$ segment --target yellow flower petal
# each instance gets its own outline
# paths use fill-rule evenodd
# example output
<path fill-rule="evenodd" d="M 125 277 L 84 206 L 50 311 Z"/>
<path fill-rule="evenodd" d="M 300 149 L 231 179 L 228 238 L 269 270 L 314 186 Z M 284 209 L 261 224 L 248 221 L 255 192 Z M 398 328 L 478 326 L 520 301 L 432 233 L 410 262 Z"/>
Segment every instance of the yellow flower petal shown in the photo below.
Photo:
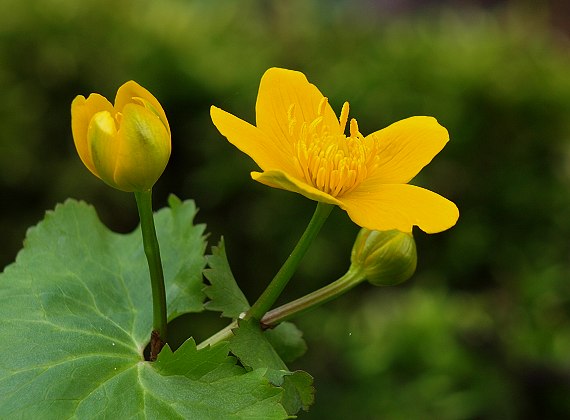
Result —
<path fill-rule="evenodd" d="M 114 178 L 114 174 L 117 158 L 117 153 L 118 143 L 116 138 L 117 132 L 115 121 L 112 115 L 107 111 L 102 111 L 97 113 L 92 117 L 87 130 L 87 136 L 89 147 L 89 151 L 94 165 L 97 169 L 96 175 L 101 179 L 113 187 L 117 188 Z"/>
<path fill-rule="evenodd" d="M 122 112 L 123 108 L 129 103 L 134 103 L 133 98 L 141 98 L 147 101 L 152 107 L 152 111 L 157 114 L 170 135 L 170 129 L 166 115 L 161 105 L 155 97 L 146 89 L 133 81 L 129 81 L 125 83 L 118 89 L 115 100 L 115 108 L 117 112 Z"/>
<path fill-rule="evenodd" d="M 115 153 L 116 164 L 113 175 L 114 181 L 122 191 L 144 191 L 153 186 L 163 172 L 169 159 L 171 150 L 170 141 L 170 135 L 161 120 L 151 111 L 142 106 L 130 103 L 123 108 L 123 115 L 121 125 L 116 136 L 117 147 Z"/>
<path fill-rule="evenodd" d="M 212 106 L 210 111 L 212 120 L 217 129 L 235 146 L 240 150 L 250 156 L 262 170 L 275 169 L 280 170 L 297 175 L 297 170 L 294 166 L 292 152 L 287 150 L 283 150 L 264 133 L 256 127 L 219 108 Z"/>
<path fill-rule="evenodd" d="M 322 107 L 323 124 L 327 127 L 331 134 L 338 134 L 340 130 L 339 122 L 334 112 L 318 88 L 309 82 L 303 73 L 296 71 L 277 68 L 271 68 L 266 71 L 261 80 L 256 105 L 256 125 L 264 133 L 270 135 L 272 140 L 278 143 L 281 148 L 290 150 L 303 123 L 311 124 L 319 115 L 319 108 Z"/>
<path fill-rule="evenodd" d="M 379 159 L 378 166 L 369 174 L 365 183 L 370 182 L 374 183 L 381 182 L 385 184 L 400 183 L 407 183 L 443 149 L 449 138 L 447 130 L 439 124 L 434 117 L 410 117 L 397 122 L 383 129 L 370 134 L 367 139 L 374 139 L 378 145 L 377 155 Z"/>
<path fill-rule="evenodd" d="M 253 179 L 269 186 L 299 193 L 313 200 L 338 205 L 347 211 L 354 222 L 372 230 L 398 229 L 409 233 L 415 224 L 426 232 L 433 233 L 447 229 L 455 224 L 459 214 L 454 203 L 436 194 L 418 187 L 406 185 L 445 145 L 449 139 L 447 130 L 431 117 L 414 117 L 401 121 L 365 137 L 360 133 L 356 119 L 350 119 L 349 134 L 344 133 L 348 120 L 348 102 L 343 105 L 339 122 L 327 99 L 301 72 L 272 68 L 265 73 L 261 81 L 256 106 L 256 127 L 214 107 L 210 110 L 215 125 L 230 142 L 254 159 L 264 172 L 251 174 Z"/>
<path fill-rule="evenodd" d="M 253 179 L 265 185 L 272 187 L 294 192 L 298 193 L 310 199 L 320 202 L 337 205 L 341 205 L 341 202 L 333 197 L 297 179 L 290 176 L 286 173 L 275 170 L 271 170 L 263 173 L 256 172 L 252 172 L 251 175 Z"/>
<path fill-rule="evenodd" d="M 81 160 L 84 164 L 94 175 L 99 176 L 94 166 L 87 138 L 88 128 L 92 118 L 97 112 L 106 111 L 113 115 L 113 107 L 107 99 L 98 94 L 92 94 L 86 99 L 81 95 L 77 96 L 73 101 L 71 107 L 72 132 L 75 145 Z"/>
<path fill-rule="evenodd" d="M 422 188 L 407 184 L 377 184 L 374 189 L 358 189 L 340 198 L 342 208 L 346 210 L 350 218 L 358 225 L 373 230 L 384 230 L 397 229 L 404 232 L 410 232 L 415 224 L 426 233 L 435 233 L 443 231 L 455 225 L 460 213 L 454 203 L 437 194 Z"/>

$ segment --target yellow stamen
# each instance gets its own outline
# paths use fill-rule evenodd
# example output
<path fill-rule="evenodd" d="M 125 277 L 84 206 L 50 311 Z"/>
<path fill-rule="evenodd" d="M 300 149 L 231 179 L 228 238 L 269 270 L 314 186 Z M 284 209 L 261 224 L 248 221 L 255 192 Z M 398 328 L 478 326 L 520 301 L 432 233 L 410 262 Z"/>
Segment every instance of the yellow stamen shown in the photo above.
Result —
<path fill-rule="evenodd" d="M 330 130 L 324 122 L 323 113 L 328 100 L 324 97 L 319 103 L 317 116 L 314 120 L 303 122 L 298 132 L 294 146 L 296 154 L 295 162 L 306 182 L 318 189 L 335 197 L 345 194 L 357 187 L 377 164 L 376 152 L 377 148 L 373 139 L 365 139 L 359 131 L 355 118 L 350 121 L 350 137 L 342 134 L 347 123 L 349 106 L 347 102 L 343 106 L 339 122 L 343 130 L 340 134 L 335 130 Z M 293 118 L 290 112 L 288 116 L 290 125 Z"/>
<path fill-rule="evenodd" d="M 342 107 L 342 108 L 339 120 L 340 124 L 340 133 L 344 133 L 348 119 L 349 111 L 349 103 L 345 102 Z"/>
<path fill-rule="evenodd" d="M 327 97 L 323 97 L 320 102 L 318 108 L 318 112 L 316 113 L 320 116 L 323 116 L 325 108 L 328 103 L 328 99 Z"/>
<path fill-rule="evenodd" d="M 350 136 L 353 137 L 360 135 L 357 122 L 353 117 L 350 122 Z"/>

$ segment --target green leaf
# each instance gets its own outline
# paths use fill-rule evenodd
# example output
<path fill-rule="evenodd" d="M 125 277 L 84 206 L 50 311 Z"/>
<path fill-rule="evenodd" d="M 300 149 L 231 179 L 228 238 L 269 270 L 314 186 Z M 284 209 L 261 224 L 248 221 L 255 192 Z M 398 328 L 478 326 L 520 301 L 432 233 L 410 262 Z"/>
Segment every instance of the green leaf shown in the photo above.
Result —
<path fill-rule="evenodd" d="M 259 322 L 254 320 L 240 320 L 238 328 L 232 330 L 234 336 L 230 342 L 230 349 L 240 360 L 244 364 L 254 369 L 261 368 L 269 368 L 275 370 L 279 370 L 288 371 L 288 369 L 275 350 L 265 337 L 259 325 Z"/>
<path fill-rule="evenodd" d="M 283 377 L 283 382 L 280 386 L 284 389 L 284 393 L 281 402 L 287 412 L 292 415 L 296 413 L 301 409 L 308 411 L 310 407 L 314 402 L 315 398 L 315 390 L 313 386 L 313 377 L 306 372 L 299 370 Z"/>
<path fill-rule="evenodd" d="M 168 200 L 170 209 L 163 209 L 157 212 L 155 218 L 158 239 L 160 244 L 166 285 L 168 312 L 169 321 L 185 313 L 202 311 L 204 301 L 202 272 L 205 266 L 204 254 L 206 247 L 204 233 L 205 225 L 192 225 L 197 210 L 193 201 L 187 201 L 183 202 L 172 194 Z M 137 228 L 136 235 L 139 246 L 140 232 Z"/>
<path fill-rule="evenodd" d="M 243 372 L 242 368 L 236 366 L 236 358 L 228 356 L 229 346 L 228 342 L 223 342 L 215 346 L 197 350 L 196 344 L 192 338 L 186 341 L 174 354 L 168 345 L 164 347 L 156 361 L 155 366 L 160 373 L 167 376 L 172 375 L 182 375 L 188 377 L 189 379 L 210 382 L 221 379 L 228 376 L 232 376 Z"/>
<path fill-rule="evenodd" d="M 210 300 L 206 303 L 205 308 L 214 311 L 222 312 L 222 316 L 237 319 L 242 312 L 247 311 L 250 307 L 249 303 L 236 282 L 229 265 L 226 255 L 224 242 L 222 237 L 219 243 L 218 247 L 212 247 L 212 254 L 207 257 L 209 269 L 204 270 L 204 275 L 212 285 L 205 287 L 204 292 Z"/>
<path fill-rule="evenodd" d="M 265 336 L 279 355 L 283 361 L 289 363 L 303 356 L 307 350 L 307 345 L 304 339 L 302 338 L 303 334 L 292 322 L 284 322 L 271 329 L 265 330 Z"/>
<path fill-rule="evenodd" d="M 156 363 L 144 362 L 142 354 L 150 336 L 152 319 L 150 282 L 139 229 L 127 235 L 113 233 L 100 223 L 93 208 L 83 203 L 70 200 L 46 215 L 44 221 L 28 231 L 25 246 L 13 264 L 0 275 L 0 355 L 0 416 L 4 418 L 35 418 L 48 419 L 77 418 L 191 418 L 200 419 L 223 418 L 283 418 L 287 416 L 279 403 L 282 391 L 271 386 L 265 377 L 265 368 L 248 372 L 234 364 L 220 348 L 197 351 L 192 340 L 173 354 L 167 346 Z M 156 213 L 156 227 L 163 255 L 170 319 L 184 312 L 201 310 L 204 297 L 200 275 L 204 262 L 204 227 L 191 225 L 196 211 L 194 203 L 171 198 L 170 207 Z"/>
<path fill-rule="evenodd" d="M 301 409 L 307 410 L 314 401 L 314 395 L 313 378 L 307 373 L 303 371 L 290 372 L 287 367 L 268 340 L 257 322 L 253 320 L 248 321 L 240 320 L 239 327 L 233 330 L 234 336 L 230 342 L 230 349 L 240 360 L 243 365 L 252 369 L 268 368 L 266 376 L 274 385 L 282 387 L 284 391 L 281 402 L 288 414 L 294 415 Z"/>

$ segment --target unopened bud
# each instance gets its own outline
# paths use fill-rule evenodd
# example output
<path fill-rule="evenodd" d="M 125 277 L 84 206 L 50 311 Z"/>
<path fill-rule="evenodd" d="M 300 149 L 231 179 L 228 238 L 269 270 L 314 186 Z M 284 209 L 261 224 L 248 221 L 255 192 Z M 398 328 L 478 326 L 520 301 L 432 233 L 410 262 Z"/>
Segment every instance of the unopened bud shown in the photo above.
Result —
<path fill-rule="evenodd" d="M 91 94 L 87 99 L 81 95 L 76 97 L 71 106 L 73 138 L 80 158 L 90 171 L 112 187 L 125 191 L 145 191 L 150 189 L 162 174 L 170 157 L 171 147 L 171 133 L 164 111 L 157 99 L 147 90 L 132 80 L 119 87 L 114 105 L 99 94 Z"/>
<path fill-rule="evenodd" d="M 362 228 L 356 238 L 351 255 L 351 270 L 359 270 L 363 271 L 367 281 L 376 286 L 387 286 L 399 284 L 409 279 L 416 270 L 417 258 L 415 242 L 411 233 L 402 232 L 397 230 L 381 231 L 370 230 Z"/>

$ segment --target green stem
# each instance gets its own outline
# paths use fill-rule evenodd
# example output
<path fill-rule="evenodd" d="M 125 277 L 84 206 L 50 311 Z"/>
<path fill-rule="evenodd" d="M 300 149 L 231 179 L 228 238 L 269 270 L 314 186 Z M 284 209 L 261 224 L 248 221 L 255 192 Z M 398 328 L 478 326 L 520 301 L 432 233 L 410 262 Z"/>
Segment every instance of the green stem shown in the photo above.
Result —
<path fill-rule="evenodd" d="M 261 323 L 264 328 L 271 328 L 300 314 L 304 313 L 329 301 L 345 293 L 365 280 L 363 272 L 359 270 L 350 269 L 346 274 L 334 282 L 305 296 L 283 305 L 266 313 L 261 320 Z M 198 349 L 207 347 L 208 345 L 213 346 L 219 342 L 229 340 L 232 336 L 232 330 L 238 327 L 238 321 L 236 320 L 198 345 Z"/>
<path fill-rule="evenodd" d="M 144 250 L 147 260 L 150 274 L 153 306 L 153 330 L 151 334 L 151 343 L 150 360 L 154 361 L 167 340 L 167 321 L 166 296 L 163 272 L 159 246 L 155 228 L 152 207 L 152 189 L 146 191 L 134 193 L 136 200 L 140 219 Z"/>
<path fill-rule="evenodd" d="M 262 325 L 266 327 L 273 327 L 282 322 L 288 320 L 309 310 L 319 306 L 345 293 L 365 280 L 364 274 L 358 270 L 349 270 L 346 274 L 334 282 L 326 286 L 300 298 L 267 312 L 261 321 Z"/>
<path fill-rule="evenodd" d="M 232 330 L 238 327 L 238 322 L 239 321 L 235 320 L 227 326 L 210 337 L 197 345 L 197 349 L 199 350 L 208 346 L 213 346 L 223 341 L 228 341 L 233 335 Z"/>
<path fill-rule="evenodd" d="M 320 230 L 330 213 L 334 205 L 318 202 L 316 209 L 304 233 L 290 255 L 269 285 L 258 299 L 246 314 L 244 319 L 256 319 L 260 320 L 273 305 L 291 278 L 310 245 Z"/>

